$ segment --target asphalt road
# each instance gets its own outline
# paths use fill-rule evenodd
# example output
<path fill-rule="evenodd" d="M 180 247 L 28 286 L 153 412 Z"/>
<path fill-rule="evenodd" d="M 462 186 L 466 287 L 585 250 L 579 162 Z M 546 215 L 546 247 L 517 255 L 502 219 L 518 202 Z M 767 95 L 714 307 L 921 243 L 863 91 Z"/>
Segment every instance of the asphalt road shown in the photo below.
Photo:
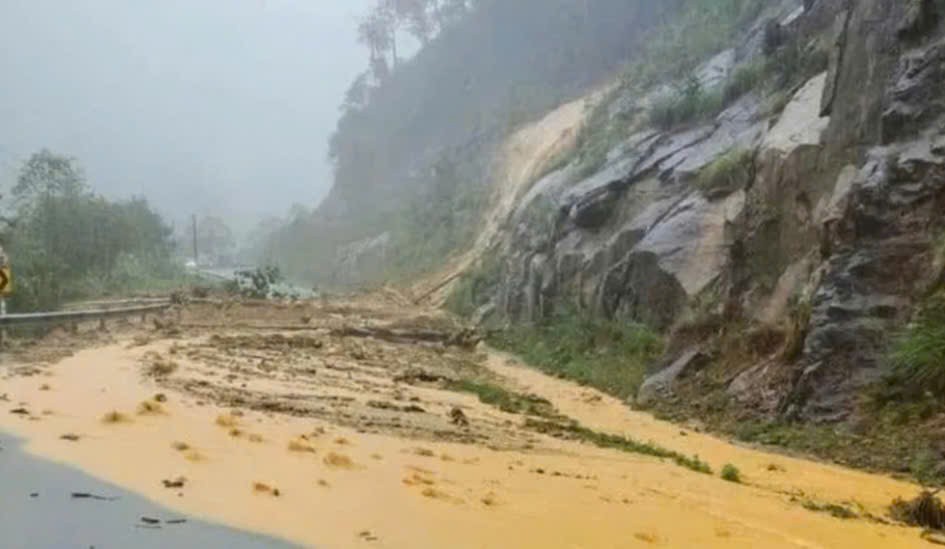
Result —
<path fill-rule="evenodd" d="M 32 457 L 22 451 L 17 440 L 0 432 L 0 546 L 5 549 L 136 548 L 206 548 L 225 547 L 229 549 L 285 548 L 294 546 L 282 541 L 188 518 L 70 468 Z M 73 493 L 89 494 L 95 497 L 74 497 Z"/>

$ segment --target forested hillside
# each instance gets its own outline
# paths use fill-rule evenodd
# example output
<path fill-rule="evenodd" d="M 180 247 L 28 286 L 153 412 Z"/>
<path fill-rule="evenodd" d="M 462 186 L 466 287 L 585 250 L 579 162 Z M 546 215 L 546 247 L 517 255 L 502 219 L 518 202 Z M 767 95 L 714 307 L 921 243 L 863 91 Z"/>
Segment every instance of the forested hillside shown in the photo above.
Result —
<path fill-rule="evenodd" d="M 342 108 L 342 116 L 330 147 L 336 178 L 330 195 L 313 214 L 295 218 L 272 236 L 276 259 L 292 277 L 327 283 L 360 283 L 431 267 L 472 238 L 478 217 L 489 198 L 491 158 L 497 146 L 511 130 L 592 87 L 609 83 L 645 49 L 656 63 L 662 62 L 654 42 L 666 49 L 671 37 L 655 35 L 654 26 L 666 20 L 664 28 L 681 29 L 675 14 L 684 8 L 692 17 L 713 14 L 714 20 L 737 20 L 752 2 L 737 0 L 651 2 L 642 0 L 525 0 L 514 2 L 485 0 L 441 2 L 379 2 L 374 12 L 366 15 L 360 32 L 370 54 L 369 69 L 353 83 Z M 386 234 L 385 259 L 373 269 L 344 269 L 345 245 Z M 705 28 L 699 33 L 677 33 L 671 40 L 692 54 L 719 45 L 726 30 Z M 414 58 L 394 60 L 393 27 L 414 34 L 423 45 Z"/>
<path fill-rule="evenodd" d="M 6 209 L 11 212 L 5 219 L 0 237 L 14 274 L 14 291 L 11 301 L 11 311 L 51 310 L 66 301 L 129 292 L 170 289 L 184 280 L 183 267 L 174 260 L 174 242 L 172 230 L 144 199 L 137 198 L 118 202 L 110 201 L 94 193 L 89 187 L 78 161 L 44 150 L 33 155 L 22 165 L 10 197 L 5 197 Z"/>

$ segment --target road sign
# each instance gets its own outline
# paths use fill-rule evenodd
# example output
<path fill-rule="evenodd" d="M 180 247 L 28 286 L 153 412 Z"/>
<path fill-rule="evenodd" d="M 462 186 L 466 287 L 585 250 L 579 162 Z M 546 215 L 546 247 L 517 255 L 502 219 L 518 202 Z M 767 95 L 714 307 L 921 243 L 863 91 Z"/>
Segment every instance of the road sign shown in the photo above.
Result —
<path fill-rule="evenodd" d="M 0 296 L 7 296 L 11 294 L 13 290 L 12 270 L 7 266 L 5 266 L 0 268 Z"/>

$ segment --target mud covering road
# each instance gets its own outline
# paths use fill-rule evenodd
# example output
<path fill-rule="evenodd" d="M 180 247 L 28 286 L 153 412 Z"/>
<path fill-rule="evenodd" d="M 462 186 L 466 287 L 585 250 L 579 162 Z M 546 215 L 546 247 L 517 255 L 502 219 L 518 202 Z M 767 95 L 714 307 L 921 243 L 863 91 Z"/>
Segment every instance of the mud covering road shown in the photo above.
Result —
<path fill-rule="evenodd" d="M 89 548 L 132 547 L 144 549 L 161 549 L 169 547 L 224 547 L 236 549 L 291 548 L 291 544 L 262 536 L 190 519 L 112 485 L 102 482 L 69 467 L 29 456 L 19 450 L 17 440 L 0 435 L 0 546 L 10 549 L 26 548 L 57 549 L 72 547 Z"/>
<path fill-rule="evenodd" d="M 474 334 L 438 311 L 416 307 L 392 291 L 362 297 L 286 304 L 242 302 L 189 304 L 144 324 L 114 325 L 109 333 L 52 334 L 33 345 L 21 345 L 4 355 L 0 371 L 0 429 L 24 439 L 26 452 L 68 465 L 137 494 L 172 511 L 309 546 L 332 547 L 921 547 L 921 531 L 892 523 L 886 507 L 895 497 L 914 497 L 919 488 L 901 481 L 744 448 L 631 410 L 603 394 L 537 372 L 478 343 Z M 722 481 L 718 472 L 729 462 L 741 471 L 742 483 Z"/>

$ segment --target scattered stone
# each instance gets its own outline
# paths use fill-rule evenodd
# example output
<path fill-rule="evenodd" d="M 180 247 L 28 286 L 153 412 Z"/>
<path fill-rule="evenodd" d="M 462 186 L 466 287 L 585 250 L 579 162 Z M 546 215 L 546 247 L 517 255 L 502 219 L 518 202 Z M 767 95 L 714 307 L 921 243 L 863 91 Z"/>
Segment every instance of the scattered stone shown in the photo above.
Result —
<path fill-rule="evenodd" d="M 150 364 L 147 369 L 147 374 L 153 377 L 167 377 L 177 370 L 179 367 L 178 363 L 170 359 L 166 359 L 159 357 L 153 357 Z"/>
<path fill-rule="evenodd" d="M 268 494 L 274 497 L 280 497 L 280 492 L 278 488 L 275 488 L 265 483 L 259 482 L 254 482 L 253 487 L 254 492 Z"/>
<path fill-rule="evenodd" d="M 153 401 L 144 401 L 139 404 L 137 411 L 138 415 L 166 415 L 166 412 L 163 406 L 159 402 Z"/>
<path fill-rule="evenodd" d="M 154 401 L 160 403 L 164 403 L 168 400 L 167 399 L 166 395 L 162 393 L 157 393 L 153 398 Z"/>
<path fill-rule="evenodd" d="M 101 422 L 108 424 L 131 423 L 131 419 L 123 413 L 116 410 L 114 410 L 107 413 L 103 416 Z"/>
<path fill-rule="evenodd" d="M 226 428 L 230 429 L 236 427 L 238 424 L 238 420 L 233 415 L 229 414 L 222 414 L 217 417 L 215 421 L 216 425 Z"/>
<path fill-rule="evenodd" d="M 453 424 L 458 426 L 467 427 L 469 423 L 468 419 L 465 414 L 461 409 L 457 407 L 453 407 L 449 414 L 450 419 Z"/>
<path fill-rule="evenodd" d="M 162 480 L 162 483 L 165 488 L 172 489 L 178 489 L 184 487 L 186 483 L 186 477 L 181 476 L 171 480 L 166 479 Z"/>
<path fill-rule="evenodd" d="M 80 440 L 80 436 L 76 434 L 72 433 L 67 433 L 60 436 L 61 441 L 62 440 L 66 440 L 72 442 L 76 442 Z"/>
<path fill-rule="evenodd" d="M 354 468 L 354 463 L 351 458 L 345 455 L 333 452 L 329 452 L 322 461 L 328 466 L 334 468 L 349 469 Z"/>
<path fill-rule="evenodd" d="M 940 499 L 936 496 L 937 492 L 923 490 L 916 498 L 906 501 L 899 498 L 895 499 L 890 507 L 890 515 L 896 520 L 912 526 L 918 526 L 938 530 L 945 530 L 945 506 Z"/>
<path fill-rule="evenodd" d="M 29 415 L 30 413 L 27 409 L 22 407 L 17 407 L 19 408 L 15 408 L 10 411 L 11 414 L 24 415 Z"/>
<path fill-rule="evenodd" d="M 121 498 L 113 496 L 114 497 L 103 496 L 85 492 L 71 492 L 71 499 L 89 499 L 101 501 L 115 501 Z"/>
<path fill-rule="evenodd" d="M 306 440 L 302 437 L 290 440 L 288 444 L 288 449 L 290 452 L 311 453 L 315 453 L 316 451 L 314 447 Z"/>
<path fill-rule="evenodd" d="M 142 523 L 148 524 L 151 525 L 156 525 L 161 523 L 161 519 L 151 518 L 153 517 L 142 516 L 140 519 Z"/>

